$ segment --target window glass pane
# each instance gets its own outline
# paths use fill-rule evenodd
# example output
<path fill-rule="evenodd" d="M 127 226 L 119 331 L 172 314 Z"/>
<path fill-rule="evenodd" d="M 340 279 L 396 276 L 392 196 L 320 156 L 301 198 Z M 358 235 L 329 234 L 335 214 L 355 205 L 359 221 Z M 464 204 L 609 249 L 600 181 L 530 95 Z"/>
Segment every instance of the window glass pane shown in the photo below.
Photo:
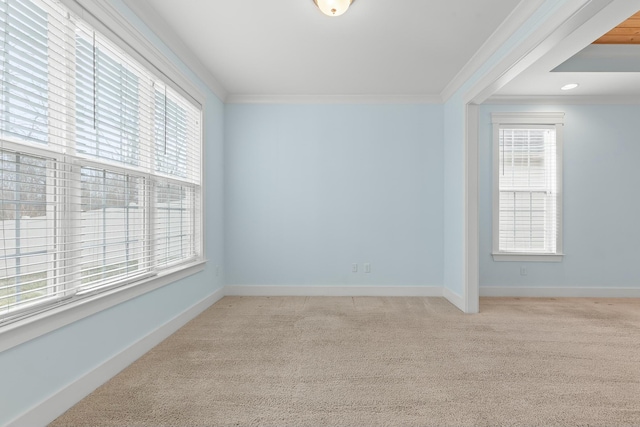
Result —
<path fill-rule="evenodd" d="M 156 263 L 160 266 L 192 258 L 197 255 L 194 240 L 195 222 L 194 224 L 195 191 L 193 187 L 173 184 L 166 182 L 160 182 L 156 187 L 155 235 L 154 246 L 154 251 L 156 255 Z"/>
<path fill-rule="evenodd" d="M 144 201 L 144 178 L 84 167 L 81 174 L 82 208 L 80 229 L 82 252 L 80 265 L 82 286 L 108 282 L 141 274 L 148 270 L 146 251 L 147 222 Z"/>
<path fill-rule="evenodd" d="M 51 283 L 53 276 L 49 253 L 53 248 L 53 231 L 50 224 L 55 212 L 47 206 L 47 197 L 51 190 L 47 184 L 47 163 L 46 159 L 0 150 L 0 226 L 2 233 L 0 237 L 0 311 L 14 305 L 48 296 L 52 292 Z"/>
<path fill-rule="evenodd" d="M 0 107 L 2 136 L 35 142 L 48 142 L 48 81 L 47 12 L 28 0 L 7 0 L 0 3 L 0 78 L 2 103 Z"/>

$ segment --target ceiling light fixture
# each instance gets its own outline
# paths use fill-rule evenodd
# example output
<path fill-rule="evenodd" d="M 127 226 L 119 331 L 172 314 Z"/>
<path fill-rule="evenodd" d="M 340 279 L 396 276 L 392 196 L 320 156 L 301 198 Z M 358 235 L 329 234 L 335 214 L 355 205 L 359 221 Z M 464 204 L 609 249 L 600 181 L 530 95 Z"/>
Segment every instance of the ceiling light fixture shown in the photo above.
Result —
<path fill-rule="evenodd" d="M 349 7 L 355 0 L 313 0 L 319 9 L 326 15 L 334 17 L 339 16 L 345 13 Z"/>
<path fill-rule="evenodd" d="M 574 89 L 578 87 L 580 85 L 576 83 L 569 83 L 571 84 L 567 84 L 561 87 L 561 90 L 565 91 Z"/>

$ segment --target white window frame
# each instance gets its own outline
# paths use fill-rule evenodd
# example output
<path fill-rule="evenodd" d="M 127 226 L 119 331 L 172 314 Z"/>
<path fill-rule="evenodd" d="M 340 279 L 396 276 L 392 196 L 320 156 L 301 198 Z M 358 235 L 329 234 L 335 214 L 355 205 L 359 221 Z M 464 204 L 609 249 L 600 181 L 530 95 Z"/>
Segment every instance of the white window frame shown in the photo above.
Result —
<path fill-rule="evenodd" d="M 204 119 L 206 108 L 205 103 L 206 97 L 184 73 L 183 69 L 176 65 L 139 30 L 124 17 L 116 7 L 108 2 L 97 2 L 89 0 L 60 0 L 60 2 L 111 41 L 133 57 L 137 61 L 183 96 L 201 106 L 200 127 L 201 144 L 200 149 L 200 210 L 196 212 L 200 233 L 200 258 L 190 263 L 177 265 L 173 268 L 169 268 L 150 277 L 104 291 L 94 290 L 77 294 L 73 301 L 47 305 L 26 317 L 0 325 L 0 352 L 9 349 L 82 319 L 180 280 L 203 271 L 206 265 L 205 224 L 205 195 L 204 144 L 205 138 Z M 20 151 L 57 159 L 63 153 L 53 153 L 36 145 L 20 141 L 16 148 Z M 183 184 L 179 178 L 167 177 L 169 181 Z"/>
<path fill-rule="evenodd" d="M 492 238 L 493 242 L 492 255 L 494 261 L 529 262 L 561 262 L 564 256 L 563 249 L 563 208 L 562 204 L 563 196 L 563 138 L 564 112 L 514 112 L 512 113 L 492 113 L 493 135 L 493 165 L 492 169 L 493 181 L 493 202 L 492 209 L 493 229 Z M 555 253 L 535 253 L 499 251 L 499 203 L 500 199 L 499 188 L 499 131 L 502 125 L 539 125 L 554 126 L 556 131 L 556 139 L 557 205 L 557 211 L 556 249 Z"/>

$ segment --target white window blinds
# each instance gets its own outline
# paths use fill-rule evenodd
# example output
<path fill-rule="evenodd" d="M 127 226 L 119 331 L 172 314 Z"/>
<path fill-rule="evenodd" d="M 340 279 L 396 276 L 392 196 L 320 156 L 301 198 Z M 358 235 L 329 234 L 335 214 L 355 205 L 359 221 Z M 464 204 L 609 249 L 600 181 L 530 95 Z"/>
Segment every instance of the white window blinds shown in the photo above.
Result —
<path fill-rule="evenodd" d="M 33 0 L 0 0 L 0 211 L 0 322 L 63 299 L 133 282 L 201 258 L 201 108 L 189 102 L 99 33 L 75 17 L 58 2 Z"/>
<path fill-rule="evenodd" d="M 547 254 L 560 254 L 561 232 L 561 143 L 561 119 L 556 118 L 552 120 L 535 115 L 525 117 L 494 115 L 494 189 L 494 253 Z"/>

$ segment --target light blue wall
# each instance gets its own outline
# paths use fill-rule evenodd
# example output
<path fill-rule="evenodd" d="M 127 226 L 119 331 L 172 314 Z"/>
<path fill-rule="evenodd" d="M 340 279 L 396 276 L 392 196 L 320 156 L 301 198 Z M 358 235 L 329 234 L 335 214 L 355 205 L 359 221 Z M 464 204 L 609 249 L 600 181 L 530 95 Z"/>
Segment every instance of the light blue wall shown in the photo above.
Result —
<path fill-rule="evenodd" d="M 227 105 L 225 114 L 226 218 L 226 275 L 228 284 L 275 285 L 442 285 L 443 165 L 442 105 Z M 371 263 L 372 271 L 369 275 L 362 272 L 363 262 Z M 351 272 L 351 263 L 360 263 L 360 271 L 356 274 Z"/>
<path fill-rule="evenodd" d="M 444 105 L 444 195 L 443 212 L 445 220 L 444 225 L 444 261 L 443 274 L 444 280 L 443 285 L 454 294 L 463 296 L 464 274 L 464 184 L 465 171 L 464 166 L 464 130 L 465 122 L 464 111 L 465 105 L 461 96 L 458 92 Z"/>
<path fill-rule="evenodd" d="M 640 287 L 640 275 L 637 268 L 640 257 L 640 169 L 637 164 L 640 157 L 640 105 L 577 105 L 553 106 L 527 105 L 515 106 L 483 105 L 480 109 L 479 169 L 480 217 L 480 286 L 575 287 Z M 564 251 L 566 255 L 562 263 L 494 262 L 491 256 L 492 240 L 492 139 L 491 112 L 533 112 L 565 112 L 563 177 L 564 191 Z M 527 266 L 527 276 L 520 276 L 520 266 Z"/>
<path fill-rule="evenodd" d="M 222 286 L 224 277 L 215 277 L 215 265 L 223 266 L 223 214 L 222 210 L 223 188 L 223 105 L 150 31 L 119 1 L 112 2 L 162 50 L 171 58 L 206 96 L 205 115 L 205 160 L 206 166 L 205 185 L 206 233 L 205 237 L 206 253 L 209 261 L 204 271 L 195 275 L 94 315 L 21 345 L 0 353 L 0 426 L 5 424 L 57 392 L 151 332 Z"/>

